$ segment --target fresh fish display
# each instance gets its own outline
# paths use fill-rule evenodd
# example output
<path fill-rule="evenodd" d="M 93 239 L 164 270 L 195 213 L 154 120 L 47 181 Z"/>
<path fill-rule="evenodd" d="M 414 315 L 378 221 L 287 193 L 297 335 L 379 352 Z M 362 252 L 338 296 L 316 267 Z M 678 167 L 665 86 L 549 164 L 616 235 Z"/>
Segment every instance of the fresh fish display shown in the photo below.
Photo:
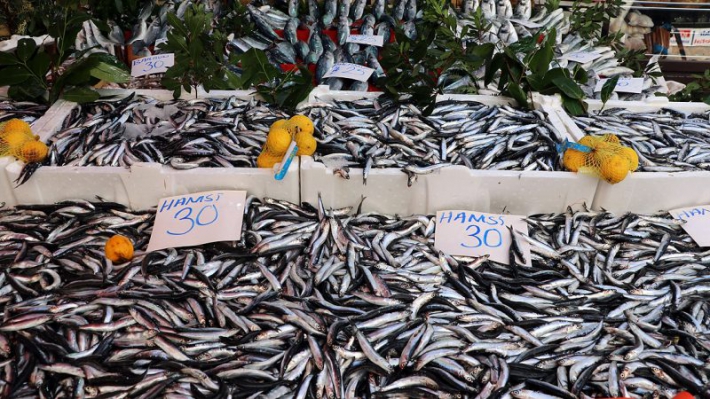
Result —
<path fill-rule="evenodd" d="M 288 118 L 286 114 L 255 100 L 241 100 L 234 97 L 224 99 L 175 101 L 163 102 L 133 94 L 125 98 L 101 100 L 97 102 L 79 106 L 64 122 L 63 128 L 51 138 L 49 156 L 45 164 L 55 166 L 71 165 L 78 166 L 115 166 L 128 167 L 137 162 L 155 162 L 181 169 L 200 167 L 255 167 L 256 158 L 261 151 L 271 124 L 277 119 Z"/>
<path fill-rule="evenodd" d="M 318 148 L 314 158 L 327 164 L 338 164 L 338 173 L 349 179 L 349 167 L 363 168 L 363 180 L 366 184 L 368 171 L 374 168 L 400 168 L 410 176 L 410 186 L 418 174 L 426 174 L 448 165 L 464 165 L 472 169 L 507 170 L 560 170 L 559 156 L 555 150 L 556 144 L 564 141 L 563 136 L 550 124 L 542 111 L 523 111 L 508 107 L 489 106 L 474 102 L 440 101 L 430 115 L 426 116 L 412 104 L 400 104 L 370 99 L 350 102 L 337 101 L 333 104 L 311 105 L 306 113 L 315 123 Z"/>
<path fill-rule="evenodd" d="M 241 241 L 145 253 L 155 211 L 135 212 L 113 203 L 76 201 L 0 211 L 0 299 L 3 303 L 0 330 L 0 397 L 167 398 L 355 398 L 403 397 L 450 398 L 512 398 L 673 397 L 680 389 L 708 399 L 709 308 L 708 255 L 683 232 L 680 222 L 665 214 L 643 215 L 583 211 L 527 217 L 529 235 L 516 235 L 511 249 L 512 266 L 492 262 L 486 257 L 447 256 L 434 248 L 436 218 L 428 216 L 395 217 L 349 209 L 326 209 L 320 204 L 299 206 L 280 200 L 247 198 Z M 131 238 L 137 249 L 134 260 L 112 265 L 101 253 L 106 240 L 117 232 Z M 516 252 L 524 240 L 531 245 L 530 259 L 520 259 Z"/>
<path fill-rule="evenodd" d="M 0 124 L 8 121 L 12 119 L 21 119 L 30 124 L 34 123 L 39 118 L 44 115 L 48 108 L 47 106 L 30 102 L 22 102 L 6 100 L 0 100 Z"/>
<path fill-rule="evenodd" d="M 572 118 L 578 127 L 588 134 L 599 135 L 609 133 L 616 134 L 622 143 L 632 147 L 639 156 L 639 171 L 652 172 L 672 172 L 710 170 L 710 113 L 688 115 L 669 109 L 663 109 L 657 113 L 635 113 L 622 109 L 607 109 L 596 115 Z"/>

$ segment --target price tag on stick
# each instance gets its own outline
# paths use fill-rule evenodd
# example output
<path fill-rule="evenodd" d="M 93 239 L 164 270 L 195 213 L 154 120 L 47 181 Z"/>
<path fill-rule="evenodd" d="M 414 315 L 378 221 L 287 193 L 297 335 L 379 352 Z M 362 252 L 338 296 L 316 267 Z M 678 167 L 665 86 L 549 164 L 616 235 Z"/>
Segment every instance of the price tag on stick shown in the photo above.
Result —
<path fill-rule="evenodd" d="M 616 92 L 633 93 L 637 94 L 643 92 L 644 78 L 620 78 L 614 90 Z M 600 79 L 595 87 L 595 92 L 598 92 L 602 90 L 604 83 L 609 79 Z"/>
<path fill-rule="evenodd" d="M 353 34 L 348 36 L 346 42 L 367 45 L 382 47 L 384 44 L 384 36 L 368 35 L 363 35 Z"/>
<path fill-rule="evenodd" d="M 246 199 L 246 191 L 210 191 L 165 198 L 161 199 L 158 204 L 154 226 L 148 246 L 148 252 L 166 248 L 191 246 L 220 241 L 235 241 L 241 238 L 242 224 Z"/>
<path fill-rule="evenodd" d="M 509 264 L 512 239 L 508 226 L 512 227 L 514 232 L 528 234 L 528 227 L 522 216 L 492 214 L 459 210 L 437 211 L 436 222 L 435 247 L 443 252 L 451 255 L 472 256 L 480 256 L 489 255 L 491 260 L 502 263 Z M 529 243 L 518 237 L 527 265 L 531 265 Z"/>
<path fill-rule="evenodd" d="M 324 75 L 324 77 L 334 77 L 351 79 L 360 81 L 364 82 L 368 80 L 374 71 L 374 69 L 366 67 L 361 65 L 349 63 L 336 63 L 329 72 Z"/>
<path fill-rule="evenodd" d="M 682 227 L 700 247 L 710 247 L 710 205 L 703 206 L 697 206 L 670 210 L 669 213 L 675 218 L 685 221 Z"/>
<path fill-rule="evenodd" d="M 163 73 L 167 71 L 170 67 L 174 66 L 174 53 L 168 53 L 166 54 L 162 54 L 136 59 L 132 63 L 131 74 L 134 78 L 151 74 Z"/>

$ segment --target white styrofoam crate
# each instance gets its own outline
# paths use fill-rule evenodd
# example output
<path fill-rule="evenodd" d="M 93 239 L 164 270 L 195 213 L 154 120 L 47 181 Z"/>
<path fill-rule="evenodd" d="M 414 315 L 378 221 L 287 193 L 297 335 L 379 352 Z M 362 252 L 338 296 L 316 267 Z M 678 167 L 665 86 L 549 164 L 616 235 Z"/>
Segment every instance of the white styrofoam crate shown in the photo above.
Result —
<path fill-rule="evenodd" d="M 362 169 L 350 168 L 350 180 L 335 175 L 333 170 L 309 157 L 302 157 L 301 168 L 301 201 L 315 203 L 320 193 L 326 207 L 339 208 L 349 206 L 357 207 L 364 196 L 363 210 L 402 215 L 417 214 L 427 214 L 446 209 L 467 209 L 485 212 L 507 212 L 526 215 L 545 212 L 563 212 L 568 205 L 579 206 L 585 203 L 591 205 L 598 183 L 597 178 L 566 172 L 471 170 L 462 165 L 449 166 L 425 175 L 420 175 L 411 187 L 407 186 L 408 176 L 398 168 L 371 169 L 368 175 L 367 184 L 363 184 Z M 380 93 L 363 93 L 357 92 L 339 93 L 320 89 L 311 96 L 311 102 L 319 103 L 340 100 L 350 101 L 377 97 Z M 439 100 L 477 101 L 488 105 L 503 105 L 514 104 L 513 100 L 501 97 L 458 95 L 439 96 Z M 557 114 L 553 112 L 550 121 L 562 134 L 566 133 L 560 120 L 553 120 Z"/>
<path fill-rule="evenodd" d="M 13 204 L 46 204 L 69 199 L 96 200 L 97 196 L 107 201 L 117 202 L 139 209 L 155 206 L 160 198 L 164 197 L 209 190 L 226 189 L 244 190 L 260 197 L 271 197 L 296 202 L 300 202 L 299 171 L 299 162 L 295 159 L 282 182 L 275 180 L 273 170 L 256 168 L 197 168 L 189 170 L 177 170 L 165 165 L 146 163 L 136 163 L 131 168 L 90 166 L 86 167 L 66 166 L 49 167 L 45 166 L 38 169 L 28 182 L 18 187 L 10 186 L 12 191 L 7 197 Z M 62 124 L 76 104 L 59 100 L 33 127 L 44 142 L 61 129 Z M 18 178 L 23 166 L 22 162 L 13 162 L 8 165 L 1 164 L 0 187 L 4 189 L 7 184 Z M 137 93 L 161 100 L 172 100 L 172 92 L 163 90 L 137 90 Z M 234 96 L 244 99 L 252 97 L 249 91 L 210 93 L 201 98 L 222 98 Z M 130 95 L 130 90 L 102 90 L 102 95 Z M 5 201 L 3 193 L 0 201 Z M 190 99 L 189 95 L 180 98 Z"/>
<path fill-rule="evenodd" d="M 600 180 L 592 206 L 595 209 L 603 209 L 616 213 L 630 212 L 641 213 L 649 213 L 657 211 L 710 203 L 710 171 L 690 171 L 673 173 L 643 172 L 635 172 L 629 175 L 624 181 L 613 185 Z M 609 101 L 603 109 L 618 108 L 624 108 L 634 112 L 655 112 L 663 108 L 671 109 L 688 114 L 702 112 L 710 110 L 710 106 L 703 103 L 678 103 L 655 99 L 647 102 Z M 557 113 L 565 125 L 570 135 L 576 140 L 581 139 L 585 134 L 561 108 Z M 587 101 L 590 112 L 596 112 L 602 108 L 602 103 L 598 101 Z"/>
<path fill-rule="evenodd" d="M 13 187 L 13 183 L 6 172 L 6 167 L 12 162 L 11 158 L 7 157 L 0 157 L 0 208 L 6 206 L 10 207 L 16 205 L 17 201 L 15 197 Z"/>

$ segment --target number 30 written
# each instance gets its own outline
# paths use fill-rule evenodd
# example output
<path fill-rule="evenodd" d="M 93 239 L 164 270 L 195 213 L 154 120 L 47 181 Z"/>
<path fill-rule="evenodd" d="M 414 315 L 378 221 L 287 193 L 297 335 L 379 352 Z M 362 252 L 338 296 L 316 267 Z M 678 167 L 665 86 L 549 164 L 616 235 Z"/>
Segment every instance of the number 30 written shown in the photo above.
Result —
<path fill-rule="evenodd" d="M 173 235 L 184 235 L 189 233 L 197 226 L 204 226 L 212 224 L 218 219 L 219 215 L 218 208 L 214 205 L 206 205 L 200 209 L 195 218 L 192 217 L 193 209 L 187 207 L 183 208 L 176 212 L 173 218 L 184 222 L 185 230 L 181 232 L 167 231 L 168 234 Z M 213 213 L 213 216 L 211 220 L 209 219 L 209 213 Z M 203 219 L 203 213 L 208 210 L 205 217 Z"/>
<path fill-rule="evenodd" d="M 465 231 L 474 231 L 467 237 L 472 237 L 474 242 L 472 246 L 466 243 L 461 243 L 461 246 L 467 248 L 477 248 L 483 245 L 487 247 L 494 248 L 500 247 L 502 244 L 502 235 L 500 231 L 496 229 L 486 229 L 483 233 L 483 238 L 480 237 L 481 229 L 479 225 L 472 224 L 467 227 Z"/>

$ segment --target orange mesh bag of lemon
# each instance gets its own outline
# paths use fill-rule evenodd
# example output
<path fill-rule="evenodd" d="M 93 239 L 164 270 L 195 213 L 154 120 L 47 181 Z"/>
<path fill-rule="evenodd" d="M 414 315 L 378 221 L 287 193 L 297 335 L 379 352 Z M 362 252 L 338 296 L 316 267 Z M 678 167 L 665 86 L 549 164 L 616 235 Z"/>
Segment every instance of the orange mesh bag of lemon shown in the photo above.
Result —
<path fill-rule="evenodd" d="M 260 168 L 273 168 L 274 165 L 282 161 L 292 142 L 294 140 L 298 148 L 297 156 L 306 155 L 313 155 L 316 149 L 317 143 L 313 136 L 314 128 L 312 121 L 307 117 L 303 115 L 296 115 L 288 120 L 278 120 L 271 125 L 266 142 L 257 160 L 257 166 Z"/>
<path fill-rule="evenodd" d="M 39 162 L 43 161 L 46 157 L 48 153 L 48 149 L 46 145 L 40 141 L 38 136 L 34 135 L 29 124 L 19 119 L 13 119 L 0 124 L 0 157 L 8 156 L 12 156 L 26 163 Z"/>
<path fill-rule="evenodd" d="M 624 180 L 630 172 L 635 171 L 638 167 L 638 156 L 632 148 L 622 145 L 616 135 L 610 134 L 599 136 L 585 136 L 576 143 L 566 141 L 557 148 L 563 153 L 563 166 L 570 171 L 595 175 L 611 184 L 615 184 Z"/>

